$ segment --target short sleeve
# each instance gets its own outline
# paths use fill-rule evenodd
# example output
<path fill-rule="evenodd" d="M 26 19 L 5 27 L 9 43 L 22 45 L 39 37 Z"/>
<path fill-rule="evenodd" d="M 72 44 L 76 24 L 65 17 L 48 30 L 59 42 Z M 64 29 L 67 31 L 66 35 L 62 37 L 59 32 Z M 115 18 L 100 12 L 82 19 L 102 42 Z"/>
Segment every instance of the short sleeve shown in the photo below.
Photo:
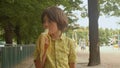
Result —
<path fill-rule="evenodd" d="M 70 40 L 69 43 L 70 48 L 69 52 L 70 50 L 68 58 L 69 59 L 69 63 L 75 63 L 76 61 L 76 53 L 75 48 L 75 44 L 73 40 Z"/>

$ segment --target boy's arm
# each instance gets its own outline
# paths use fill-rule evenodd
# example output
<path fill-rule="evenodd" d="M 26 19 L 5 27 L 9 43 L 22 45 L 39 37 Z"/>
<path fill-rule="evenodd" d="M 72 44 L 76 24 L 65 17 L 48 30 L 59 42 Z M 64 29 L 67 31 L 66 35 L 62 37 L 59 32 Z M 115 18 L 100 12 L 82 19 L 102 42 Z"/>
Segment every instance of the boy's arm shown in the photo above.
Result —
<path fill-rule="evenodd" d="M 76 53 L 75 48 L 76 48 L 74 42 L 75 41 L 70 40 L 69 43 L 70 47 L 69 58 L 69 67 L 71 68 L 75 68 L 76 57 Z"/>
<path fill-rule="evenodd" d="M 69 63 L 70 68 L 75 68 L 75 63 Z"/>

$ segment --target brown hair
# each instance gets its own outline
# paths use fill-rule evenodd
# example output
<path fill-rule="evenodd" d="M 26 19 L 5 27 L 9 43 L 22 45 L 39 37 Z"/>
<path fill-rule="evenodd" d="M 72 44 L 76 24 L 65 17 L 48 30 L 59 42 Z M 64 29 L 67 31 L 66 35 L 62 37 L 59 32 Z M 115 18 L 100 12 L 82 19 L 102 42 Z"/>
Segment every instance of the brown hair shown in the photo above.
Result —
<path fill-rule="evenodd" d="M 68 19 L 64 12 L 62 12 L 64 11 L 59 8 L 55 6 L 51 6 L 53 7 L 48 7 L 48 8 L 44 10 L 41 16 L 42 23 L 44 23 L 43 18 L 44 20 L 44 18 L 46 14 L 48 18 L 52 21 L 56 22 L 59 30 L 64 31 L 66 28 L 68 24 Z"/>

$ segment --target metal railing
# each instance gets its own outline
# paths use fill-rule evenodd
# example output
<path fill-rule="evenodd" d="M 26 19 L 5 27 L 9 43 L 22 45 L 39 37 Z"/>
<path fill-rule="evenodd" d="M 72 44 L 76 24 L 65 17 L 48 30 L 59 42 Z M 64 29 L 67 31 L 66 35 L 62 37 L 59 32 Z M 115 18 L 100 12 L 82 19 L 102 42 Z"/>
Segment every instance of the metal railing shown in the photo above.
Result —
<path fill-rule="evenodd" d="M 13 68 L 13 66 L 19 63 L 24 59 L 32 55 L 34 51 L 35 45 L 23 45 L 21 46 L 10 46 L 2 47 L 1 50 L 1 57 L 0 55 L 1 59 L 0 57 L 1 67 L 0 68 Z"/>

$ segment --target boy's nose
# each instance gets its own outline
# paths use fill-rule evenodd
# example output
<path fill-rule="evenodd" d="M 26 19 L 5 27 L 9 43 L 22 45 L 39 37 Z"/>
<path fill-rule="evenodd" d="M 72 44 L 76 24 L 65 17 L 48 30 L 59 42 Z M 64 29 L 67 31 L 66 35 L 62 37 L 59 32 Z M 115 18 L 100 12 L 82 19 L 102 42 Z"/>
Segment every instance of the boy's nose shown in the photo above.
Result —
<path fill-rule="evenodd" d="M 48 28 L 48 23 L 46 22 L 44 22 L 43 26 L 44 24 L 44 28 Z"/>

